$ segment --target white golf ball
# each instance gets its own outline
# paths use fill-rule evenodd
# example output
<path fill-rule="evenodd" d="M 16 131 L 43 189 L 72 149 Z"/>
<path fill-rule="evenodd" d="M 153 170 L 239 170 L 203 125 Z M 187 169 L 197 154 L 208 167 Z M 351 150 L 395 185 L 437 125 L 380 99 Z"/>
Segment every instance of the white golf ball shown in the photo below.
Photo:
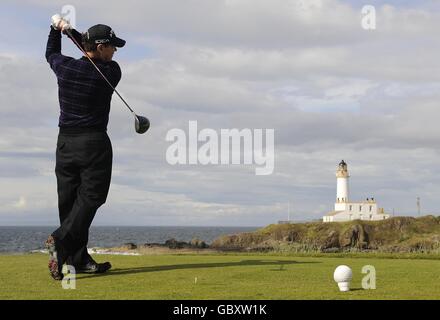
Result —
<path fill-rule="evenodd" d="M 345 265 L 340 265 L 335 269 L 334 274 L 334 279 L 338 284 L 340 291 L 349 291 L 350 283 L 350 282 L 352 278 L 352 269 Z"/>
<path fill-rule="evenodd" d="M 334 272 L 334 280 L 337 282 L 347 282 L 351 281 L 352 277 L 352 272 L 351 268 L 345 265 L 341 265 L 337 267 Z"/>

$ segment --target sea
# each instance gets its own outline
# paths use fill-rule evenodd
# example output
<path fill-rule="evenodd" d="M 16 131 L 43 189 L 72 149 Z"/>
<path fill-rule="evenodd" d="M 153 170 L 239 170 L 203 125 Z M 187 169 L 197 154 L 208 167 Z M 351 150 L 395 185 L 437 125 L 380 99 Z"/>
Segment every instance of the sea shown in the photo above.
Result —
<path fill-rule="evenodd" d="M 188 242 L 195 238 L 197 238 L 210 245 L 213 240 L 223 235 L 230 235 L 245 232 L 253 232 L 261 227 L 221 227 L 217 226 L 209 227 L 181 227 L 177 226 L 173 227 L 167 226 L 132 226 L 134 227 L 124 226 L 119 227 L 113 226 L 96 226 L 90 228 L 88 248 L 92 248 L 96 247 L 103 248 L 117 247 L 126 243 L 133 243 L 138 245 L 148 243 L 163 243 L 172 238 L 178 241 L 183 241 Z M 25 253 L 42 250 L 44 249 L 44 243 L 47 238 L 57 227 L 51 226 L 46 226 L 12 227 L 0 226 L 0 253 Z"/>

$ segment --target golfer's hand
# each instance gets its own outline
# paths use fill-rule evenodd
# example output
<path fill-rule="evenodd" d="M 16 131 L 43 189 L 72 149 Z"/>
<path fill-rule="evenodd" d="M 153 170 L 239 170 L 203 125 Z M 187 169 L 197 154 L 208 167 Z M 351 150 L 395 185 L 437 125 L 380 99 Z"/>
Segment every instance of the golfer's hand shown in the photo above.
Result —
<path fill-rule="evenodd" d="M 72 28 L 69 22 L 62 18 L 59 14 L 55 14 L 55 15 L 51 17 L 51 19 L 52 25 L 54 29 L 63 31 L 72 29 Z"/>

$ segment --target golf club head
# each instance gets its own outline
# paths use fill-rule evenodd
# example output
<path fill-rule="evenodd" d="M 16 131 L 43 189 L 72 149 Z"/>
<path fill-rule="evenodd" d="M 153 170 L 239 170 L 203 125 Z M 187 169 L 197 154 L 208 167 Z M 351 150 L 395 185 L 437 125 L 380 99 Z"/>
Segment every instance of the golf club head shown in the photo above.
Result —
<path fill-rule="evenodd" d="M 135 118 L 135 129 L 137 133 L 142 134 L 146 132 L 149 128 L 150 127 L 150 123 L 148 119 L 145 117 L 136 115 Z"/>

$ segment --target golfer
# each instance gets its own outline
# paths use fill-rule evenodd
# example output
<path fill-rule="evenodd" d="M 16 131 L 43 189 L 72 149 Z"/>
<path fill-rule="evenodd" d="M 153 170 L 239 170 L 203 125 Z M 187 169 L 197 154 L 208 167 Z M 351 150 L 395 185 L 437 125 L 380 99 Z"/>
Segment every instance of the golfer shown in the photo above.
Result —
<path fill-rule="evenodd" d="M 109 118 L 110 105 L 113 91 L 99 74 L 87 57 L 76 59 L 61 54 L 61 36 L 68 30 L 115 88 L 121 79 L 121 71 L 119 65 L 112 59 L 117 47 L 124 47 L 125 41 L 117 37 L 109 26 L 99 24 L 92 27 L 83 35 L 71 28 L 69 24 L 59 16 L 53 19 L 46 50 L 46 58 L 58 81 L 58 92 L 60 109 L 59 130 L 56 152 L 56 164 L 55 171 L 57 179 L 58 202 L 60 225 L 49 237 L 46 242 L 49 253 L 49 271 L 54 280 L 63 280 L 62 267 L 64 263 L 74 266 L 76 273 L 103 273 L 111 268 L 110 262 L 100 263 L 95 262 L 87 251 L 88 236 L 90 227 L 98 208 L 106 201 L 111 180 L 112 162 L 112 146 L 106 131 Z"/>

